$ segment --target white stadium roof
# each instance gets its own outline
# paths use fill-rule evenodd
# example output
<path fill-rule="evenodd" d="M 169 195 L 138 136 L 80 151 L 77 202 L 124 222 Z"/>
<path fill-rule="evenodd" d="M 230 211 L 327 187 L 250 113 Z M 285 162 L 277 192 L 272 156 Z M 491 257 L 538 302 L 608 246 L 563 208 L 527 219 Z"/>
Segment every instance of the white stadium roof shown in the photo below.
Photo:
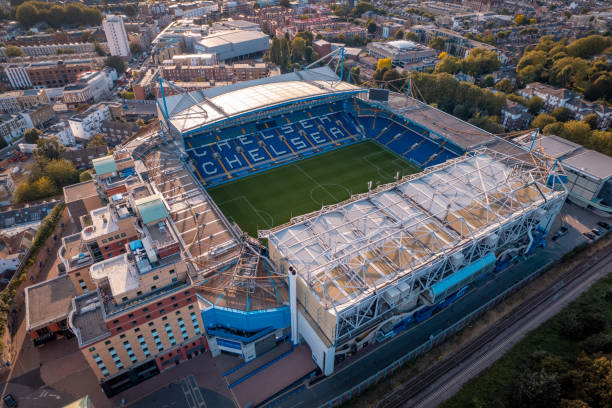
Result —
<path fill-rule="evenodd" d="M 166 98 L 166 104 L 171 124 L 180 132 L 188 132 L 233 116 L 249 113 L 265 107 L 271 107 L 289 102 L 346 92 L 359 92 L 365 89 L 338 80 L 340 79 L 327 66 L 315 69 L 292 73 L 198 91 L 190 92 L 191 98 L 183 94 L 174 95 Z M 160 99 L 160 106 L 164 106 Z"/>
<path fill-rule="evenodd" d="M 477 155 L 454 161 L 431 172 L 419 175 L 378 189 L 369 195 L 365 194 L 338 205 L 326 207 L 319 212 L 296 218 L 289 223 L 266 232 L 270 245 L 293 266 L 326 308 L 342 309 L 358 302 L 380 288 L 418 270 L 447 252 L 451 252 L 463 242 L 485 234 L 492 228 L 511 220 L 524 210 L 536 206 L 562 192 L 555 191 L 543 184 L 537 170 L 528 168 L 525 163 L 486 149 Z"/>

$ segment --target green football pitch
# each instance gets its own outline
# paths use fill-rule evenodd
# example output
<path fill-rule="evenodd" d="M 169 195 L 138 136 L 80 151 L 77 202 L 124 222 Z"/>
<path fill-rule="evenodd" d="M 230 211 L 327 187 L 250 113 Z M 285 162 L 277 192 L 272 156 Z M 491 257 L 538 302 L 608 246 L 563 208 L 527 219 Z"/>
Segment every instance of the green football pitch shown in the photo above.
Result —
<path fill-rule="evenodd" d="M 268 229 L 289 221 L 291 217 L 311 212 L 319 209 L 324 205 L 332 204 L 348 199 L 351 195 L 366 192 L 369 180 L 374 186 L 394 181 L 397 171 L 402 176 L 420 171 L 420 169 L 391 151 L 372 141 L 364 141 L 344 148 L 290 163 L 270 170 L 207 189 L 209 194 L 228 218 L 234 221 L 246 232 L 256 237 L 258 229 Z"/>

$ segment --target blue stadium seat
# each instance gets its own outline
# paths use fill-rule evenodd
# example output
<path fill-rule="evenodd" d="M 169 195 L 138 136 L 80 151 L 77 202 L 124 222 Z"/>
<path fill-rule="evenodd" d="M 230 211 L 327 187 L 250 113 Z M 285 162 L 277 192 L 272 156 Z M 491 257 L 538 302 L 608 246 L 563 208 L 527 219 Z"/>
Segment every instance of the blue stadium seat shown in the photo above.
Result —
<path fill-rule="evenodd" d="M 270 156 L 263 148 L 259 146 L 259 142 L 255 136 L 251 135 L 244 136 L 240 136 L 236 138 L 236 143 L 244 149 L 244 153 L 251 165 L 255 166 L 256 165 L 271 160 Z"/>
<path fill-rule="evenodd" d="M 217 159 L 213 157 L 213 150 L 208 146 L 203 147 L 199 147 L 188 151 L 189 156 L 194 160 L 199 173 L 205 181 L 206 180 L 222 176 L 226 174 Z"/>
<path fill-rule="evenodd" d="M 263 140 L 269 153 L 275 158 L 283 157 L 293 155 L 293 154 L 287 145 L 279 139 L 277 133 L 272 129 L 267 129 L 260 132 L 260 140 Z"/>
<path fill-rule="evenodd" d="M 411 158 L 416 162 L 421 165 L 429 160 L 432 155 L 437 152 L 440 148 L 438 145 L 424 138 L 423 141 L 416 149 L 407 152 L 405 156 Z"/>
<path fill-rule="evenodd" d="M 216 152 L 220 155 L 219 159 L 222 163 L 226 170 L 230 173 L 249 166 L 245 158 L 242 153 L 237 153 L 235 142 L 232 140 L 224 140 L 211 145 Z"/>
<path fill-rule="evenodd" d="M 334 119 L 333 115 L 326 115 L 328 116 L 317 117 L 317 122 L 322 125 L 326 132 L 329 137 L 335 141 L 338 141 L 348 139 L 350 136 L 342 127 L 338 126 Z"/>
<path fill-rule="evenodd" d="M 319 122 L 315 119 L 311 119 L 307 120 L 303 120 L 297 123 L 297 128 L 304 131 L 308 139 L 313 145 L 318 147 L 326 145 L 332 142 L 327 136 L 326 133 L 321 131 L 318 126 Z"/>
<path fill-rule="evenodd" d="M 292 151 L 296 153 L 308 150 L 313 148 L 313 146 L 299 134 L 298 129 L 295 124 L 287 124 L 274 129 L 279 132 L 279 134 L 284 136 L 286 140 L 286 144 L 289 146 Z"/>

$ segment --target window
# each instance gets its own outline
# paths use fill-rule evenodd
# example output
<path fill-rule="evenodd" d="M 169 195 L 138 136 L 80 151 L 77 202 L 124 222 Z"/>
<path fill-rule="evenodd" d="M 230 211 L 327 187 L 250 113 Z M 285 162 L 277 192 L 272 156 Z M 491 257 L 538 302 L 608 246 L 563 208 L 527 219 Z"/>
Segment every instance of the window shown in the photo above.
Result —
<path fill-rule="evenodd" d="M 135 364 L 137 361 L 133 350 L 129 342 L 130 341 L 126 341 L 123 343 L 129 357 L 132 364 Z"/>
<path fill-rule="evenodd" d="M 150 319 L 151 317 L 151 315 L 146 315 L 145 317 L 146 319 Z"/>
<path fill-rule="evenodd" d="M 166 321 L 167 320 L 167 316 L 164 316 L 162 319 L 162 321 Z"/>
<path fill-rule="evenodd" d="M 140 332 L 140 328 L 137 328 L 133 331 L 137 333 Z"/>
<path fill-rule="evenodd" d="M 95 354 L 94 353 L 93 358 L 101 372 L 104 377 L 105 375 L 105 377 L 109 375 L 109 373 L 104 363 L 98 354 Z"/>
<path fill-rule="evenodd" d="M 151 354 L 148 348 L 148 346 L 143 336 L 142 335 L 138 335 L 137 338 L 139 342 L 141 348 L 146 358 L 150 357 Z"/>
<path fill-rule="evenodd" d="M 125 334 L 121 334 L 120 337 L 121 339 L 125 338 L 126 335 Z"/>
<path fill-rule="evenodd" d="M 200 330 L 196 314 L 197 313 L 193 312 L 190 314 L 192 321 L 192 325 L 193 323 L 195 333 L 196 335 L 200 335 Z"/>
<path fill-rule="evenodd" d="M 107 240 L 106 239 L 102 239 L 102 243 L 107 243 Z"/>
<path fill-rule="evenodd" d="M 185 340 L 189 337 L 182 318 L 178 318 L 178 322 L 183 340 Z"/>
<path fill-rule="evenodd" d="M 108 339 L 106 342 L 105 340 L 105 345 L 110 345 L 111 343 L 110 339 L 109 341 Z"/>
<path fill-rule="evenodd" d="M 90 347 L 89 350 L 91 352 L 95 351 L 95 347 Z"/>
<path fill-rule="evenodd" d="M 157 302 L 156 306 L 157 305 L 158 306 L 162 306 L 163 303 L 161 302 Z"/>
<path fill-rule="evenodd" d="M 120 239 L 120 235 L 118 233 L 116 236 L 115 234 L 115 239 Z"/>
<path fill-rule="evenodd" d="M 108 251 L 110 248 L 109 246 L 105 246 L 104 249 Z"/>
<path fill-rule="evenodd" d="M 113 239 L 114 238 L 110 237 L 108 239 L 109 243 L 111 241 L 113 241 Z"/>
<path fill-rule="evenodd" d="M 126 233 L 121 233 L 121 237 L 126 237 Z"/>
<path fill-rule="evenodd" d="M 112 347 L 108 350 L 114 362 L 118 369 L 120 369 L 120 370 L 124 368 L 124 366 L 113 347 Z"/>
<path fill-rule="evenodd" d="M 124 302 L 128 300 L 128 297 L 122 297 L 122 302 Z"/>
<path fill-rule="evenodd" d="M 160 312 L 160 315 L 165 313 L 165 309 L 160 309 L 159 314 Z"/>
<path fill-rule="evenodd" d="M 146 307 L 142 309 L 144 313 L 145 312 L 148 312 L 148 307 Z"/>
<path fill-rule="evenodd" d="M 176 271 L 174 269 L 170 269 L 169 272 L 169 274 L 172 274 Z"/>
<path fill-rule="evenodd" d="M 137 294 L 137 296 L 141 296 L 142 295 L 142 291 L 138 291 Z"/>
<path fill-rule="evenodd" d="M 149 322 L 148 324 L 149 326 L 153 326 L 155 324 L 153 322 Z"/>
<path fill-rule="evenodd" d="M 188 308 L 189 310 L 193 310 L 194 306 L 192 305 L 191 304 Z"/>
<path fill-rule="evenodd" d="M 151 288 L 151 290 L 155 290 L 157 288 L 156 285 L 152 285 Z"/>
<path fill-rule="evenodd" d="M 172 296 L 171 299 L 173 301 L 176 299 L 175 296 Z"/>
<path fill-rule="evenodd" d="M 154 277 L 153 275 L 153 280 L 158 280 L 159 278 L 156 274 Z"/>
<path fill-rule="evenodd" d="M 128 318 L 133 318 L 134 316 L 133 312 L 132 314 L 131 312 L 129 315 L 128 313 Z"/>
<path fill-rule="evenodd" d="M 171 326 L 167 323 L 165 325 L 165 329 L 167 333 L 168 337 L 170 341 L 171 346 L 175 346 L 176 345 L 176 341 L 173 334 Z"/>
<path fill-rule="evenodd" d="M 181 313 L 181 311 L 179 310 L 175 312 L 175 315 L 180 315 Z"/>
<path fill-rule="evenodd" d="M 176 303 L 172 306 L 175 308 L 179 307 L 178 306 L 178 304 Z"/>
<path fill-rule="evenodd" d="M 156 344 L 158 351 L 162 351 L 163 350 L 163 346 L 159 337 L 158 333 L 156 329 L 153 329 L 151 333 Z"/>

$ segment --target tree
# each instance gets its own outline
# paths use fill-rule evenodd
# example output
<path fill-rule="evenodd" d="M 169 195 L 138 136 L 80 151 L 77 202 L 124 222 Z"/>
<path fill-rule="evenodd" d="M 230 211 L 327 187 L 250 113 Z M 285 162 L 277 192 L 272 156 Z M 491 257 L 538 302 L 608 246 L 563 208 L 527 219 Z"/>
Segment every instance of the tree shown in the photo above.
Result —
<path fill-rule="evenodd" d="M 522 14 L 518 14 L 514 19 L 515 24 L 518 26 L 525 25 L 529 24 L 529 20 L 526 16 Z"/>
<path fill-rule="evenodd" d="M 130 48 L 130 52 L 133 54 L 140 54 L 142 51 L 142 47 L 138 42 L 132 41 L 134 42 L 130 42 L 129 46 Z"/>
<path fill-rule="evenodd" d="M 300 62 L 304 60 L 305 54 L 306 42 L 304 38 L 296 36 L 291 44 L 291 62 Z"/>
<path fill-rule="evenodd" d="M 92 136 L 89 140 L 87 145 L 88 147 L 107 146 L 106 140 L 104 139 L 104 135 L 103 133 L 99 133 L 99 134 Z"/>
<path fill-rule="evenodd" d="M 382 80 L 386 85 L 390 89 L 399 92 L 401 88 L 403 82 L 399 72 L 395 69 L 389 69 L 382 75 Z"/>
<path fill-rule="evenodd" d="M 481 84 L 481 86 L 486 88 L 487 87 L 491 87 L 495 84 L 495 80 L 493 76 L 491 75 L 487 75 L 482 79 Z"/>
<path fill-rule="evenodd" d="M 270 61 L 277 65 L 281 65 L 281 45 L 280 40 L 276 37 L 272 38 L 272 42 L 270 50 Z"/>
<path fill-rule="evenodd" d="M 590 126 L 586 123 L 581 121 L 573 121 L 564 122 L 562 136 L 576 143 L 581 144 L 585 144 L 588 139 L 589 139 L 591 132 Z"/>
<path fill-rule="evenodd" d="M 39 20 L 38 10 L 31 2 L 27 2 L 20 5 L 16 8 L 15 16 L 17 20 L 21 24 L 26 27 L 30 27 L 36 24 Z"/>
<path fill-rule="evenodd" d="M 37 128 L 31 128 L 27 130 L 26 130 L 23 135 L 26 142 L 31 144 L 35 144 L 37 141 L 41 133 Z"/>
<path fill-rule="evenodd" d="M 359 84 L 361 83 L 360 76 L 360 67 L 358 66 L 356 66 L 351 69 L 351 82 L 355 84 Z"/>
<path fill-rule="evenodd" d="M 502 125 L 498 124 L 496 118 L 485 115 L 477 116 L 469 120 L 468 122 L 485 130 L 492 133 L 503 133 L 505 129 Z"/>
<path fill-rule="evenodd" d="M 602 53 L 607 47 L 609 47 L 612 41 L 608 37 L 604 37 L 600 35 L 592 35 L 587 37 L 579 39 L 571 43 L 567 47 L 567 52 L 570 56 L 583 58 L 587 59 Z"/>
<path fill-rule="evenodd" d="M 6 47 L 5 52 L 6 56 L 10 58 L 15 57 L 19 57 L 25 55 L 21 48 L 15 46 L 9 45 L 10 46 Z"/>
<path fill-rule="evenodd" d="M 583 401 L 579 400 L 573 400 L 561 399 L 560 404 L 560 408 L 591 408 L 588 404 Z"/>
<path fill-rule="evenodd" d="M 389 58 L 382 58 L 384 59 L 379 59 L 377 62 L 377 70 L 381 70 L 384 68 L 391 69 L 392 63 L 391 59 Z"/>
<path fill-rule="evenodd" d="M 85 31 L 81 36 L 81 42 L 86 43 L 94 42 L 93 41 L 93 36 L 91 32 L 87 31 Z"/>
<path fill-rule="evenodd" d="M 555 123 L 556 121 L 555 117 L 545 113 L 542 113 L 537 116 L 533 119 L 531 123 L 531 127 L 540 129 L 544 129 L 548 124 Z"/>
<path fill-rule="evenodd" d="M 554 373 L 550 373 L 545 370 L 538 370 L 530 368 L 521 370 L 521 375 L 516 378 L 510 387 L 509 395 L 511 400 L 510 406 L 519 407 L 546 408 L 558 406 L 561 393 L 561 386 L 559 382 L 558 375 Z"/>
<path fill-rule="evenodd" d="M 60 142 L 58 138 L 54 136 L 46 138 L 39 138 L 37 142 L 37 154 L 47 159 L 51 160 L 55 159 L 59 159 L 60 153 L 66 149 Z"/>
<path fill-rule="evenodd" d="M 51 179 L 47 176 L 43 176 L 34 183 L 34 187 L 38 193 L 38 198 L 48 197 L 57 194 L 58 190 L 57 187 Z"/>
<path fill-rule="evenodd" d="M 93 179 L 91 170 L 85 170 L 79 174 L 79 182 L 83 182 L 85 181 L 92 180 Z"/>
<path fill-rule="evenodd" d="M 575 368 L 569 372 L 571 382 L 578 398 L 592 407 L 608 407 L 612 405 L 612 359 L 605 356 L 597 358 L 592 358 L 583 353 L 576 360 Z"/>
<path fill-rule="evenodd" d="M 117 71 L 118 75 L 124 73 L 126 69 L 126 65 L 122 58 L 118 56 L 110 56 L 106 58 L 104 65 L 113 68 Z"/>
<path fill-rule="evenodd" d="M 563 131 L 563 123 L 559 122 L 555 122 L 545 126 L 542 130 L 542 133 L 546 135 L 561 135 Z"/>
<path fill-rule="evenodd" d="M 597 114 L 593 113 L 588 115 L 583 118 L 583 121 L 588 124 L 589 124 L 590 128 L 593 130 L 597 129 L 599 124 L 599 118 Z"/>
<path fill-rule="evenodd" d="M 375 34 L 377 30 L 377 25 L 373 19 L 369 19 L 366 24 L 366 28 L 369 34 Z"/>
<path fill-rule="evenodd" d="M 400 40 L 404 38 L 404 32 L 402 30 L 398 30 L 395 35 L 395 39 L 398 40 Z"/>
<path fill-rule="evenodd" d="M 463 60 L 463 70 L 467 73 L 473 76 L 477 76 L 497 71 L 501 66 L 501 61 L 495 52 L 484 48 L 473 48 L 469 53 L 467 57 Z"/>
<path fill-rule="evenodd" d="M 527 107 L 530 113 L 534 115 L 536 114 L 542 109 L 543 105 L 543 100 L 536 96 L 534 96 L 529 99 L 527 103 Z"/>
<path fill-rule="evenodd" d="M 435 72 L 440 73 L 444 72 L 453 75 L 461 71 L 462 65 L 460 59 L 454 56 L 446 55 L 441 60 L 435 67 Z"/>
<path fill-rule="evenodd" d="M 504 78 L 496 83 L 494 87 L 498 91 L 506 93 L 510 93 L 514 91 L 514 85 L 512 81 L 506 78 Z"/>
<path fill-rule="evenodd" d="M 102 56 L 106 55 L 105 51 L 104 50 L 100 44 L 96 41 L 95 43 L 94 41 L 94 50 L 98 56 Z"/>
<path fill-rule="evenodd" d="M 136 6 L 132 4 L 128 4 L 124 7 L 124 11 L 127 16 L 131 18 L 135 17 L 138 13 L 138 10 Z"/>
<path fill-rule="evenodd" d="M 411 41 L 416 42 L 418 41 L 418 37 L 417 34 L 411 31 L 407 31 L 405 35 L 405 39 Z"/>
<path fill-rule="evenodd" d="M 554 109 L 551 114 L 555 117 L 557 121 L 564 122 L 565 122 L 570 119 L 571 115 L 572 115 L 572 111 L 565 107 L 561 107 L 559 106 Z"/>
<path fill-rule="evenodd" d="M 70 161 L 63 159 L 57 159 L 55 160 L 50 160 L 48 164 L 45 167 L 45 174 L 53 181 L 55 185 L 61 188 L 67 185 L 73 184 L 77 182 L 79 174 L 74 165 Z"/>
<path fill-rule="evenodd" d="M 440 37 L 434 37 L 428 44 L 429 47 L 435 49 L 439 51 L 444 51 L 446 47 L 446 42 L 444 38 Z"/>

